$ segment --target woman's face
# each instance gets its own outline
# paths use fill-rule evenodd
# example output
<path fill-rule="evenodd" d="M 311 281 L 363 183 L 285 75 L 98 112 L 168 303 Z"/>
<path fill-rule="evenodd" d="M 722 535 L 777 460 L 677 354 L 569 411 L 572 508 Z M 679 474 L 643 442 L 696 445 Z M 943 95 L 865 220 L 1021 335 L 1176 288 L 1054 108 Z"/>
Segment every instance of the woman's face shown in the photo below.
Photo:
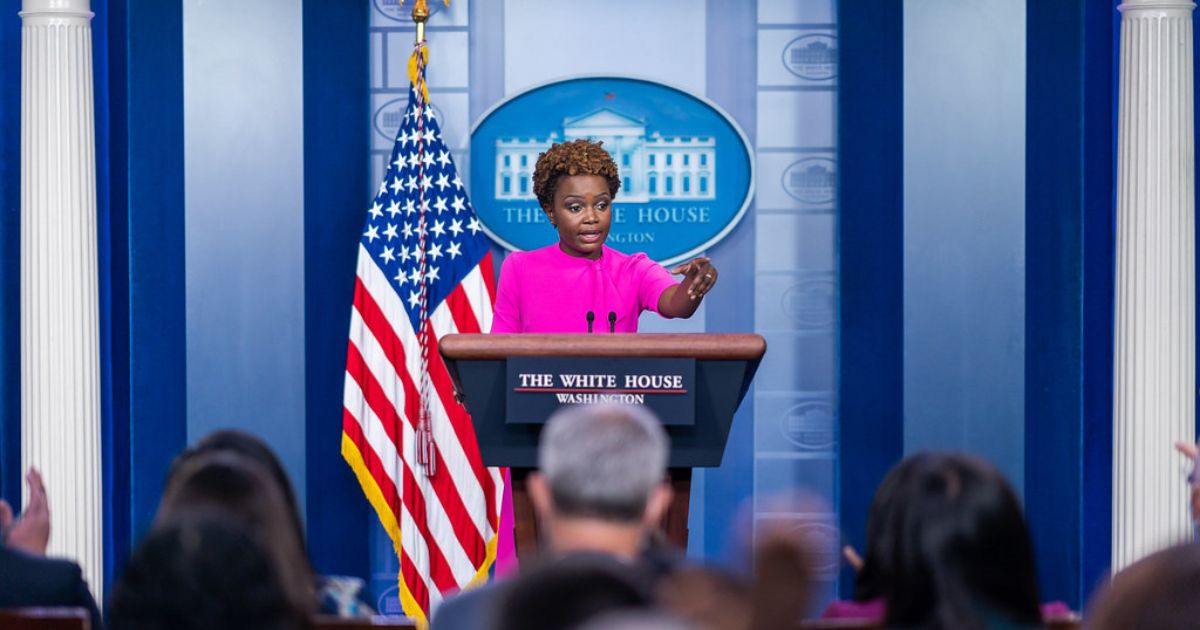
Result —
<path fill-rule="evenodd" d="M 612 198 L 605 178 L 597 175 L 562 176 L 557 182 L 552 209 L 546 213 L 551 223 L 555 225 L 560 237 L 560 246 L 567 254 L 592 259 L 598 259 L 610 228 L 612 215 Z"/>

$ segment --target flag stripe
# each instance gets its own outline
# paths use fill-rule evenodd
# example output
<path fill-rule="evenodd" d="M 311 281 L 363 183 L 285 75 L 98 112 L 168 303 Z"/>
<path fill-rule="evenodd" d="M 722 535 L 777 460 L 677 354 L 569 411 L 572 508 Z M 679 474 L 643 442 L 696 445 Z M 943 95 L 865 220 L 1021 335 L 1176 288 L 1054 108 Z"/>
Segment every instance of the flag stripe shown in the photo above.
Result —
<path fill-rule="evenodd" d="M 382 486 L 387 486 L 387 490 L 379 488 L 385 496 L 389 492 L 395 497 L 395 488 L 390 483 L 390 479 L 379 477 L 384 465 L 359 430 L 359 421 L 345 410 L 346 416 L 343 421 L 344 433 L 357 448 L 359 458 L 370 473 L 373 482 Z M 389 532 L 402 561 L 402 572 L 405 576 L 410 593 L 423 609 L 428 610 L 429 602 L 428 586 L 406 554 L 400 554 L 401 540 L 395 537 L 399 532 Z M 400 521 L 404 512 L 394 506 L 385 506 L 384 509 L 390 509 L 390 513 L 383 520 L 393 522 L 397 530 L 401 528 Z M 406 561 L 408 565 L 407 570 L 403 565 Z"/>
<path fill-rule="evenodd" d="M 464 294 L 467 298 L 475 315 L 481 332 L 490 332 L 493 315 L 492 301 L 489 292 L 489 287 L 494 283 L 491 277 L 484 267 L 485 263 L 490 263 L 491 254 L 489 252 L 481 263 L 472 269 L 471 273 L 467 275 L 461 285 Z"/>
<path fill-rule="evenodd" d="M 496 294 L 495 279 L 496 277 L 494 271 L 492 254 L 489 250 L 481 260 L 478 267 L 481 273 L 488 296 L 487 302 L 489 306 L 495 303 Z M 490 332 L 490 325 L 484 328 Z"/>
<path fill-rule="evenodd" d="M 426 501 L 424 489 L 407 464 L 402 466 L 404 487 L 415 491 L 404 493 L 403 500 L 404 506 L 418 524 L 417 528 L 429 548 L 433 573 L 439 588 L 457 585 L 461 579 L 470 579 L 474 572 L 473 563 L 463 552 L 463 548 L 458 545 L 447 545 L 447 550 L 441 549 L 430 530 L 440 528 L 453 529 L 450 518 L 442 511 L 447 499 Z M 352 352 L 348 362 L 348 371 L 361 369 L 362 378 L 356 382 L 360 389 L 348 387 L 346 395 L 348 402 L 358 402 L 353 399 L 357 395 L 367 402 L 364 418 L 369 426 L 392 425 L 403 428 L 403 444 L 413 444 L 415 439 L 409 425 L 396 416 L 382 389 L 371 374 L 366 362 L 360 354 Z M 380 457 L 401 459 L 392 447 L 396 436 L 388 436 L 393 439 L 372 439 L 372 446 Z M 393 414 L 388 421 L 380 423 L 385 414 Z"/>
<path fill-rule="evenodd" d="M 454 325 L 459 333 L 481 333 L 480 326 L 471 303 L 464 290 L 464 285 L 460 283 L 448 296 L 444 303 L 453 319 Z"/>
<path fill-rule="evenodd" d="M 397 557 L 401 557 L 400 523 L 396 520 L 398 513 L 382 502 L 377 475 L 382 465 L 370 446 L 359 442 L 362 438 L 358 430 L 358 421 L 343 410 L 342 454 L 358 478 L 364 492 L 374 507 L 396 550 Z M 416 570 L 414 565 L 408 560 L 407 564 L 409 569 L 408 588 L 401 584 L 401 588 L 414 602 L 421 601 L 420 610 L 428 610 L 428 588 Z M 404 576 L 404 568 L 400 572 Z"/>
<path fill-rule="evenodd" d="M 471 469 L 467 454 L 462 451 L 463 443 L 457 440 L 448 441 L 442 434 L 447 433 L 443 426 L 449 421 L 442 406 L 444 387 L 434 379 L 435 395 L 430 404 L 431 419 L 435 424 L 435 452 L 437 465 L 444 473 L 433 477 L 434 487 L 445 502 L 448 494 L 452 491 L 456 495 L 452 504 L 446 505 L 448 513 L 465 515 L 469 522 L 475 522 L 475 538 L 460 538 L 473 558 L 486 555 L 485 540 L 495 528 L 489 524 L 476 522 L 462 506 L 476 499 L 486 501 L 484 491 L 470 481 Z M 415 337 L 407 343 L 402 342 L 367 292 L 356 295 L 356 311 L 399 376 L 402 386 L 396 393 L 400 405 L 396 408 L 403 408 L 410 424 L 415 428 L 417 424 L 418 404 L 419 399 L 417 389 L 402 365 L 396 365 L 406 354 L 403 347 L 417 344 Z M 436 356 L 436 348 L 431 348 L 431 365 Z M 460 525 L 466 526 L 460 519 Z"/>
<path fill-rule="evenodd" d="M 420 484 L 422 501 L 428 501 L 434 531 L 454 530 L 460 545 L 451 545 L 447 555 L 452 561 L 455 577 L 460 580 L 465 576 L 469 580 L 474 571 L 474 556 L 468 557 L 470 551 L 482 544 L 486 556 L 486 543 L 468 521 L 452 519 L 455 508 L 465 511 L 460 498 L 447 483 Z M 393 410 L 406 405 L 405 400 L 413 400 L 414 391 L 410 381 L 391 389 L 391 395 L 385 390 L 380 392 L 370 406 L 377 416 L 388 413 L 392 414 L 388 421 L 401 430 L 402 436 L 390 435 L 392 445 L 398 440 L 407 445 L 415 444 L 415 423 L 402 421 Z M 392 373 L 392 364 L 375 337 L 369 334 L 361 334 L 359 338 L 362 345 L 361 355 L 348 360 L 348 365 L 355 365 L 360 360 L 369 367 L 370 374 Z M 365 325 L 357 310 L 352 312 L 352 331 L 361 331 Z M 405 465 L 405 482 L 412 474 L 410 467 Z M 354 392 L 348 391 L 347 395 L 348 401 Z M 438 451 L 439 465 L 443 462 Z M 402 382 L 408 380 L 400 376 Z"/>
<path fill-rule="evenodd" d="M 396 488 L 395 480 L 398 475 L 389 467 L 399 463 L 378 456 L 378 450 L 372 444 L 366 433 L 374 429 L 374 426 L 365 430 L 358 418 L 366 415 L 365 401 L 355 406 L 353 401 L 347 400 L 343 410 L 343 431 L 352 440 L 362 456 L 368 471 L 374 479 L 390 513 L 397 519 L 402 507 L 402 502 Z M 347 390 L 358 385 L 347 375 Z M 374 459 L 366 457 L 368 453 L 376 457 Z M 349 400 L 349 391 L 345 396 Z M 358 407 L 352 410 L 352 406 Z"/>
<path fill-rule="evenodd" d="M 426 506 L 419 492 L 415 491 L 416 480 L 405 465 L 401 479 L 401 486 L 404 490 L 402 509 L 397 513 L 402 523 L 406 517 L 418 524 L 413 529 L 405 530 L 402 526 L 402 538 L 409 538 L 414 532 L 427 547 L 424 551 L 434 583 L 443 588 L 454 584 L 454 574 L 429 531 L 427 523 Z M 380 459 L 387 460 L 396 455 L 393 450 L 389 456 L 388 449 L 377 448 L 384 441 L 376 439 L 371 445 L 374 452 Z M 370 408 L 370 400 L 365 400 L 363 418 L 370 427 L 378 421 L 378 416 Z"/>
<path fill-rule="evenodd" d="M 430 319 L 428 334 L 432 344 L 428 368 L 431 378 L 435 383 L 451 425 L 458 437 L 458 442 L 483 493 L 489 514 L 497 507 L 492 491 L 495 482 L 484 467 L 474 431 L 473 421 L 463 406 L 453 399 L 453 385 L 438 348 L 437 339 L 454 332 L 453 323 L 447 310 L 439 308 Z"/>
<path fill-rule="evenodd" d="M 429 374 L 433 385 L 439 395 L 429 402 L 436 442 L 454 466 L 450 470 L 464 504 L 486 506 L 486 515 L 497 515 L 493 520 L 478 514 L 472 515 L 481 536 L 487 539 L 494 532 L 498 518 L 493 490 L 494 480 L 484 469 L 469 415 L 453 398 L 450 380 L 438 353 L 435 338 L 443 332 L 431 336 Z M 418 342 L 398 297 L 391 293 L 378 291 L 374 287 L 387 281 L 372 260 L 360 257 L 359 280 L 365 291 L 356 293 L 356 307 L 399 373 L 419 374 L 419 353 L 415 351 L 404 352 L 405 348 L 418 348 Z M 433 313 L 433 319 L 441 320 L 440 308 Z M 476 483 L 468 482 L 467 475 L 475 476 Z M 412 401 L 417 397 L 415 387 L 410 394 Z M 415 419 L 417 410 L 414 405 L 410 411 Z"/>

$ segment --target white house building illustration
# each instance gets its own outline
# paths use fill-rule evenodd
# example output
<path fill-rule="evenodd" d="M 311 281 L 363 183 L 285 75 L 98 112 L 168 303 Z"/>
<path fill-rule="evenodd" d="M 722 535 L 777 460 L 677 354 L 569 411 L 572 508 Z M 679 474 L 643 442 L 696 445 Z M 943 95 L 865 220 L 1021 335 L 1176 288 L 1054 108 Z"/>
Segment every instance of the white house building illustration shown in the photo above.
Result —
<path fill-rule="evenodd" d="M 561 140 L 558 132 L 552 132 L 548 138 L 504 138 L 496 140 L 496 165 L 495 194 L 497 200 L 531 200 L 535 198 L 532 188 L 532 175 L 538 155 L 555 142 L 585 138 L 602 141 L 618 165 L 623 182 L 617 199 L 626 202 L 646 202 L 652 200 L 715 200 L 715 138 L 702 136 L 663 136 L 659 131 L 646 136 L 646 122 L 604 107 L 588 114 L 563 120 Z"/>

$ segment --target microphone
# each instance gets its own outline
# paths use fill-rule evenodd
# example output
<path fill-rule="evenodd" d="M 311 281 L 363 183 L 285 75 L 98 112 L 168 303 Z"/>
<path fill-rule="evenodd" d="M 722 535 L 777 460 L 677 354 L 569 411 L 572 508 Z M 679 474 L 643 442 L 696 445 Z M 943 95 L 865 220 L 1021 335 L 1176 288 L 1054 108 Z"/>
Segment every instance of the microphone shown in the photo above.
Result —
<path fill-rule="evenodd" d="M 617 317 L 615 312 L 611 311 L 608 314 L 609 331 L 611 335 L 615 333 L 615 326 Z"/>
<path fill-rule="evenodd" d="M 593 331 L 593 323 L 595 319 L 595 315 L 593 311 L 589 310 L 586 314 L 587 327 L 587 331 L 590 335 Z"/>

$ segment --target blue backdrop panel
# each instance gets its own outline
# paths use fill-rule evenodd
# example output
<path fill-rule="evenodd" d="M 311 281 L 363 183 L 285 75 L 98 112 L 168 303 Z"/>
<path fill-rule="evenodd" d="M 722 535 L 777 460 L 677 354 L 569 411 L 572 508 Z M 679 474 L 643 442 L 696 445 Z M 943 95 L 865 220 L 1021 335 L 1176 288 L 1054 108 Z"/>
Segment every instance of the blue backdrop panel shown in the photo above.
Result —
<path fill-rule="evenodd" d="M 184 309 L 182 3 L 177 0 L 109 0 L 95 4 L 98 182 L 100 233 L 102 350 L 106 584 L 111 586 L 127 553 L 156 511 L 167 467 L 186 441 Z"/>
<path fill-rule="evenodd" d="M 0 15 L 0 262 L 7 271 L 0 278 L 0 497 L 19 501 L 21 489 L 20 386 L 20 292 L 19 288 L 20 142 L 20 81 L 21 22 L 15 7 L 11 6 Z"/>
<path fill-rule="evenodd" d="M 308 546 L 315 568 L 323 574 L 368 575 L 368 506 L 353 475 L 340 456 L 343 383 L 358 238 L 369 200 L 368 123 L 369 119 L 368 4 L 338 0 L 305 0 L 303 5 L 304 43 L 304 135 L 305 211 L 304 220 L 306 436 Z"/>
<path fill-rule="evenodd" d="M 1083 604 L 1109 560 L 1111 509 L 1111 417 L 1112 409 L 1113 127 L 1112 36 L 1115 14 L 1110 3 L 1075 0 L 1068 2 L 1028 2 L 1028 58 L 1040 60 L 1028 66 L 1026 280 L 1026 507 L 1038 554 L 1042 599 L 1066 601 L 1077 608 Z"/>
<path fill-rule="evenodd" d="M 708 0 L 706 4 L 706 95 L 725 110 L 746 132 L 752 145 L 757 144 L 756 78 L 753 72 L 756 44 L 757 2 L 732 3 Z M 754 493 L 754 398 L 752 389 L 734 416 L 721 468 L 703 470 L 702 497 L 692 509 L 703 511 L 702 557 L 730 562 L 730 543 L 737 540 L 739 510 Z M 706 332 L 742 332 L 753 330 L 754 318 L 756 219 L 753 204 L 740 223 L 726 238 L 708 251 L 714 265 L 721 270 L 720 282 L 706 299 Z"/>
<path fill-rule="evenodd" d="M 1025 73 L 1025 7 L 1007 0 L 990 0 L 967 3 L 939 1 L 904 4 L 905 113 L 904 140 L 904 213 L 905 452 L 933 448 L 967 450 L 991 460 L 1021 491 L 1024 473 L 1024 399 Z"/>
<path fill-rule="evenodd" d="M 753 414 L 753 514 L 756 534 L 767 529 L 797 532 L 815 544 L 814 605 L 819 609 L 836 594 L 840 537 L 837 520 L 837 332 L 837 173 L 836 110 L 839 72 L 837 56 L 840 47 L 833 1 L 823 0 L 798 3 L 763 0 L 757 4 L 755 117 L 757 154 L 756 159 L 754 329 L 766 338 L 769 350 L 756 378 Z M 731 37 L 726 46 L 745 46 Z M 710 25 L 721 23 L 714 12 Z"/>
<path fill-rule="evenodd" d="M 186 183 L 187 377 L 188 438 L 193 441 L 216 429 L 234 426 L 258 435 L 273 447 L 297 487 L 305 487 L 306 439 L 305 435 L 304 214 L 304 147 L 302 6 L 290 0 L 184 2 L 185 158 Z M 307 497 L 298 494 L 302 510 Z"/>
<path fill-rule="evenodd" d="M 1110 0 L 1087 0 L 1084 16 L 1084 145 L 1083 276 L 1083 364 L 1082 479 L 1080 597 L 1081 604 L 1106 577 L 1111 562 L 1112 486 L 1113 342 L 1114 292 L 1116 131 L 1119 15 Z M 1057 456 L 1048 452 L 1045 457 Z"/>
<path fill-rule="evenodd" d="M 903 269 L 903 13 L 901 0 L 873 0 L 838 4 L 840 93 L 838 104 L 839 194 L 840 352 L 840 409 L 838 486 L 841 530 L 847 542 L 862 550 L 867 511 L 876 486 L 890 467 L 901 458 L 903 445 Z M 845 567 L 841 583 L 843 597 L 852 594 L 853 572 Z"/>

